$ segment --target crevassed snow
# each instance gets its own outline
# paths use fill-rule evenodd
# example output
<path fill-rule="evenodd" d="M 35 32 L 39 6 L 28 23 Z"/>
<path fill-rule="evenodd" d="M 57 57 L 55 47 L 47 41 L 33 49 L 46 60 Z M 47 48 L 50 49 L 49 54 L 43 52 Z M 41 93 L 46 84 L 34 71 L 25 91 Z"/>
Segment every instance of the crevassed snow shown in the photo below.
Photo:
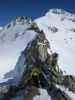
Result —
<path fill-rule="evenodd" d="M 39 92 L 40 90 L 40 95 L 38 96 L 36 96 L 32 99 L 35 100 L 51 100 L 51 97 L 50 97 L 45 89 L 41 89 L 40 87 Z"/>
<path fill-rule="evenodd" d="M 49 11 L 46 15 L 42 17 L 35 20 L 35 21 L 38 25 L 39 29 L 44 31 L 46 36 L 50 43 L 51 48 L 53 52 L 57 52 L 59 55 L 59 67 L 63 70 L 64 74 L 68 74 L 75 75 L 75 60 L 74 62 L 75 56 L 75 31 L 71 29 L 75 29 L 75 24 L 74 19 L 75 21 L 75 15 L 68 13 L 65 11 L 64 14 L 56 14 L 51 11 Z M 63 20 L 61 19 L 64 18 Z"/>
<path fill-rule="evenodd" d="M 28 31 L 26 30 L 28 26 L 27 27 L 25 23 L 25 25 L 21 25 L 17 24 L 14 28 L 12 25 L 9 29 L 4 29 L 0 34 L 0 83 L 1 83 L 7 80 L 6 78 L 5 80 L 3 79 L 5 74 L 8 72 L 9 72 L 14 69 L 15 69 L 15 66 L 18 60 L 20 55 L 21 55 L 21 53 L 26 47 L 29 42 L 33 39 L 34 39 L 35 35 L 36 37 L 36 32 L 32 31 Z M 14 37 L 14 36 L 16 33 L 20 33 L 20 37 L 19 35 L 15 40 Z M 1 40 L 2 38 L 3 35 L 3 40 Z M 22 33 L 24 34 L 21 34 Z"/>

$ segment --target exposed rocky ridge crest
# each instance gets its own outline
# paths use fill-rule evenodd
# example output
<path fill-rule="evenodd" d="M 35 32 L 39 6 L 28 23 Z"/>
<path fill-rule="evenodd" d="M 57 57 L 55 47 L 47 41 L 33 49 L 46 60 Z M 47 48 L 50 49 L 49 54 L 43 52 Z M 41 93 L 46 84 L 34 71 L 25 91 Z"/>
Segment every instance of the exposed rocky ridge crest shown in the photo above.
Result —
<path fill-rule="evenodd" d="M 49 94 L 52 98 L 52 100 L 71 100 L 67 94 L 66 94 L 62 91 L 56 87 L 56 84 L 61 85 L 63 85 L 68 88 L 72 91 L 75 92 L 75 78 L 72 76 L 64 76 L 61 70 L 60 68 L 59 70 L 58 61 L 58 54 L 56 53 L 52 53 L 51 56 L 48 52 L 48 49 L 50 49 L 50 46 L 48 40 L 47 40 L 43 31 L 39 30 L 39 28 L 38 28 L 36 23 L 33 23 L 30 28 L 27 29 L 29 30 L 33 30 L 38 33 L 35 39 L 30 42 L 27 47 L 22 53 L 22 55 L 24 55 L 26 59 L 25 60 L 25 66 L 26 66 L 21 80 L 19 84 L 17 85 L 19 86 L 2 86 L 1 89 L 6 88 L 0 92 L 3 92 L 1 93 L 0 93 L 2 100 L 11 100 L 12 97 L 21 94 L 20 92 L 23 92 L 24 94 L 24 99 L 26 96 L 25 92 L 27 91 L 29 94 L 29 89 L 28 91 L 27 87 L 32 87 L 33 86 L 37 88 L 43 88 L 47 90 Z M 6 94 L 4 90 L 8 90 L 6 92 Z M 33 88 L 30 88 L 30 89 L 31 90 Z"/>

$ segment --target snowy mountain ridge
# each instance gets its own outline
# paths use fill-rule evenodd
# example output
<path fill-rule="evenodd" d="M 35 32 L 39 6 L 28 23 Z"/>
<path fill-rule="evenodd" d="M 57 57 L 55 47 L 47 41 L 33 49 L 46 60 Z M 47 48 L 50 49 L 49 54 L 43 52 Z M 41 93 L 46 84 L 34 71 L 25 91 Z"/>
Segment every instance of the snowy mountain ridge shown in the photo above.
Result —
<path fill-rule="evenodd" d="M 15 66 L 17 62 L 21 52 L 24 50 L 30 40 L 31 41 L 33 39 L 36 33 L 32 31 L 30 31 L 26 30 L 30 27 L 31 23 L 31 19 L 27 18 L 29 19 L 23 19 L 19 20 L 21 19 L 15 19 L 17 20 L 13 21 L 4 27 L 2 31 L 0 33 L 0 61 L 1 61 L 0 65 L 1 69 L 0 74 L 0 81 L 2 76 L 3 78 L 3 76 L 7 71 L 8 73 L 10 69 L 11 71 Z M 14 23 L 15 21 L 15 25 Z"/>
<path fill-rule="evenodd" d="M 55 9 L 51 9 L 44 15 L 48 16 L 53 15 L 60 17 L 61 17 L 61 21 L 63 21 L 65 19 L 72 20 L 70 21 L 75 22 L 75 14 L 68 12 L 62 9 L 57 9 L 53 8 Z"/>
<path fill-rule="evenodd" d="M 15 20 L 13 20 L 2 29 L 0 33 L 0 62 L 1 60 L 0 67 L 0 82 L 1 84 L 15 78 L 16 80 L 17 81 L 22 75 L 24 71 L 25 67 L 25 61 L 26 59 L 23 53 L 27 47 L 30 42 L 32 43 L 32 42 L 36 37 L 39 31 L 42 31 L 44 32 L 46 37 L 49 42 L 50 46 L 50 49 L 48 49 L 48 53 L 51 53 L 49 54 L 56 52 L 59 54 L 59 58 L 58 63 L 59 67 L 63 72 L 64 75 L 71 75 L 75 76 L 75 66 L 74 68 L 75 62 L 74 63 L 75 55 L 75 15 L 73 14 L 71 14 L 63 10 L 59 9 L 52 9 L 50 10 L 45 15 L 45 16 L 39 18 L 32 21 L 31 18 L 22 16 L 17 16 Z M 38 96 L 36 96 L 34 100 L 39 100 L 39 98 L 43 98 L 43 96 L 42 97 Z M 73 99 L 71 100 L 74 100 L 75 98 L 75 94 L 73 93 L 72 92 Z M 45 100 L 49 98 L 49 100 L 51 99 L 51 97 L 50 99 L 47 93 Z M 68 96 L 70 93 L 69 89 L 67 92 Z M 41 90 L 41 95 L 43 93 L 43 90 Z M 59 86 L 57 87 L 61 88 L 61 90 L 63 89 Z M 37 28 L 38 25 L 39 30 Z M 37 44 L 40 45 L 40 44 L 41 43 Z M 41 44 L 44 45 L 44 44 L 45 43 Z M 64 92 L 66 91 L 64 90 L 63 90 Z M 32 26 L 34 25 L 35 27 Z M 45 40 L 44 42 L 46 42 Z M 46 94 L 45 92 L 44 94 Z"/>
<path fill-rule="evenodd" d="M 26 30 L 29 26 L 30 28 L 30 25 L 32 21 L 30 17 L 21 16 L 23 17 L 19 16 L 21 17 L 17 17 L 14 19 L 8 24 L 4 27 L 0 34 L 0 41 L 4 42 L 5 40 L 5 43 L 10 43 L 8 42 L 13 41 L 19 36 L 23 36 L 21 35 L 25 32 L 23 31 Z M 11 32 L 13 33 L 10 33 Z"/>
<path fill-rule="evenodd" d="M 59 65 L 63 71 L 63 72 L 67 72 L 63 74 L 71 74 L 75 75 L 75 67 L 74 69 L 75 63 L 74 61 L 75 57 L 74 59 L 75 47 L 74 49 L 75 45 L 74 43 L 75 41 L 75 13 L 74 15 L 69 13 L 65 11 L 63 11 L 59 9 L 53 9 L 51 10 L 50 11 L 46 13 L 46 15 L 42 17 L 35 20 L 35 22 L 39 25 L 37 26 L 41 29 L 39 30 L 43 30 L 46 35 L 46 36 L 50 43 L 52 51 L 54 52 L 58 52 L 59 56 Z"/>

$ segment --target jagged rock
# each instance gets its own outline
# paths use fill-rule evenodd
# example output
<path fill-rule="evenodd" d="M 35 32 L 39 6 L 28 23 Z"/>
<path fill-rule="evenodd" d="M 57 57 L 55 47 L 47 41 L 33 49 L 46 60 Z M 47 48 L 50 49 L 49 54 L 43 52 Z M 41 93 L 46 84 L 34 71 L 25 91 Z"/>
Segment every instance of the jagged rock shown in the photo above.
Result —
<path fill-rule="evenodd" d="M 46 61 L 48 53 L 47 50 L 49 48 L 49 44 L 46 38 L 45 37 L 44 33 L 42 31 L 39 33 L 38 34 L 34 40 L 33 39 L 32 43 L 29 43 L 27 47 L 23 53 L 25 54 L 27 62 L 30 62 L 31 60 L 31 63 L 36 63 L 34 62 L 42 61 L 42 62 Z M 30 59 L 29 60 L 29 58 L 30 58 Z"/>
<path fill-rule="evenodd" d="M 52 12 L 53 14 L 62 15 L 60 14 L 64 15 L 65 13 L 66 12 L 62 9 L 53 9 L 49 11 Z"/>
<path fill-rule="evenodd" d="M 5 86 L 0 86 L 0 96 L 3 94 L 7 93 L 9 90 L 9 86 L 7 85 L 3 85 Z"/>
<path fill-rule="evenodd" d="M 59 89 L 53 84 L 52 84 L 50 88 L 48 90 L 49 96 L 50 94 L 52 98 L 50 99 L 53 100 L 71 100 L 69 96 L 64 92 Z"/>
<path fill-rule="evenodd" d="M 72 28 L 71 31 L 74 32 L 75 32 L 75 28 Z"/>
<path fill-rule="evenodd" d="M 33 100 L 33 97 L 37 95 L 40 95 L 38 88 L 34 86 L 30 86 L 32 87 L 27 87 L 25 94 L 25 99 L 28 100 Z"/>
<path fill-rule="evenodd" d="M 34 84 L 36 81 L 36 83 L 41 85 L 42 88 L 44 88 L 48 89 L 51 85 L 52 84 L 57 84 L 55 83 L 61 84 L 63 79 L 63 78 L 62 74 L 63 75 L 59 69 L 58 62 L 58 54 L 56 53 L 51 54 L 53 55 L 48 54 L 48 53 L 47 49 L 50 48 L 49 43 L 45 37 L 44 33 L 42 32 L 41 31 L 31 43 L 29 43 L 27 47 L 23 53 L 24 54 L 26 58 L 27 66 L 23 75 L 22 82 L 21 80 L 21 85 L 19 86 L 24 86 L 28 80 L 28 82 L 34 81 Z M 57 99 L 55 100 L 70 100 L 68 99 L 64 99 L 67 98 L 64 92 L 64 96 L 61 94 L 63 94 L 62 90 L 61 93 L 60 91 L 58 95 L 57 93 Z M 27 74 L 33 72 L 34 67 L 35 68 L 39 69 L 39 75 L 36 70 L 35 73 L 38 75 L 36 76 L 34 76 L 34 72 L 32 77 L 31 74 Z M 62 98 L 63 99 L 58 99 L 58 98 Z M 55 94 L 57 92 L 56 90 Z M 32 72 L 31 70 L 32 68 Z M 36 84 L 35 86 L 37 86 Z M 38 80 L 37 78 L 38 77 Z M 29 81 L 30 80 L 32 81 Z M 38 81 L 40 82 L 37 82 Z"/>
<path fill-rule="evenodd" d="M 68 89 L 69 87 L 69 90 L 75 93 L 75 77 L 74 77 L 71 75 L 66 75 L 65 77 L 64 75 L 63 85 L 65 85 Z"/>
<path fill-rule="evenodd" d="M 56 53 L 51 54 L 53 55 L 48 54 L 48 49 L 47 51 L 48 47 L 50 49 L 49 43 L 44 34 L 43 31 L 40 31 L 34 40 L 28 44 L 27 48 L 22 52 L 25 56 L 26 57 L 26 61 L 27 65 L 23 75 L 22 81 L 21 81 L 20 85 L 22 88 L 25 87 L 25 84 L 28 84 L 30 81 L 32 85 L 33 82 L 33 84 L 36 83 L 41 85 L 41 87 L 48 89 L 48 87 L 52 84 L 56 83 L 60 84 L 62 83 L 62 79 L 63 79 L 61 71 L 60 72 L 59 67 L 57 63 L 58 63 L 58 54 Z M 35 69 L 36 67 L 36 71 L 33 71 L 33 69 Z M 30 74 L 33 73 L 33 75 Z M 36 72 L 36 77 L 35 75 Z M 64 98 L 63 100 L 65 100 Z M 38 70 L 40 71 L 37 71 Z M 40 82 L 37 82 L 38 81 Z"/>
<path fill-rule="evenodd" d="M 39 33 L 40 31 L 40 30 L 37 25 L 36 23 L 32 23 L 29 29 L 28 27 L 28 30 L 34 30 Z"/>
<path fill-rule="evenodd" d="M 68 84 L 69 89 L 74 89 L 74 87 L 71 87 L 75 84 L 70 82 L 73 80 L 74 83 L 74 78 L 72 77 L 70 77 L 70 80 L 68 76 L 64 77 L 62 72 L 59 68 L 58 63 L 58 54 L 56 53 L 49 54 L 48 51 L 49 48 L 50 50 L 50 46 L 48 40 L 47 40 L 43 31 L 42 30 L 41 32 L 35 23 L 28 29 L 33 30 L 38 33 L 34 39 L 35 40 L 30 41 L 24 51 L 23 51 L 21 56 L 24 56 L 24 61 L 23 63 L 24 71 L 21 71 L 24 73 L 21 73 L 22 77 L 21 76 L 21 81 L 18 82 L 20 83 L 15 86 L 16 85 L 10 85 L 9 88 L 7 87 L 6 86 L 1 88 L 2 89 L 1 91 L 3 95 L 1 96 L 3 96 L 3 100 L 10 100 L 12 97 L 13 99 L 11 100 L 15 100 L 14 99 L 13 97 L 17 97 L 16 98 L 19 96 L 24 98 L 28 98 L 25 100 L 32 100 L 34 96 L 38 93 L 37 89 L 33 88 L 35 87 L 37 88 L 40 87 L 38 88 L 43 88 L 47 90 L 48 91 L 52 98 L 52 100 L 70 100 L 68 96 L 65 93 L 59 89 L 54 86 L 57 84 L 63 84 L 66 86 L 67 82 L 66 84 L 67 81 L 69 85 Z M 22 17 L 18 17 L 20 18 L 16 18 L 20 20 L 21 19 L 25 19 Z M 63 80 L 66 80 L 64 84 L 63 82 Z M 4 93 L 4 88 L 7 91 L 5 92 Z M 32 92 L 35 90 L 35 93 Z M 28 92 L 31 91 L 31 93 Z M 19 60 L 21 60 L 20 58 Z"/>
<path fill-rule="evenodd" d="M 51 27 L 52 26 L 48 27 L 49 30 L 53 33 L 54 33 L 58 32 L 58 28 L 54 27 L 56 26 Z"/>
<path fill-rule="evenodd" d="M 7 27 L 7 29 L 11 27 L 11 24 L 8 24 Z"/>
<path fill-rule="evenodd" d="M 32 22 L 32 18 L 31 17 L 23 16 L 16 16 L 16 21 L 18 22 L 22 22 L 26 21 L 27 23 L 31 23 Z"/>

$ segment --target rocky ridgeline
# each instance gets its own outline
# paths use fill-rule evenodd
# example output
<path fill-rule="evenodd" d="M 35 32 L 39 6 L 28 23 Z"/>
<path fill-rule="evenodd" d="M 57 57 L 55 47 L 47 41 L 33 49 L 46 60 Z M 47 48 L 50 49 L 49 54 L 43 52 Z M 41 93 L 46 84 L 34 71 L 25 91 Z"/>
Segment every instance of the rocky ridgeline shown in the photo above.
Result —
<path fill-rule="evenodd" d="M 15 24 L 20 24 L 25 25 L 23 24 L 28 24 L 28 25 L 32 23 L 32 18 L 31 17 L 23 16 L 17 16 L 15 17 L 14 17 L 13 21 L 12 21 L 3 28 L 4 30 L 4 28 L 7 29 L 12 28 L 10 27 L 17 25 Z M 1 31 L 3 31 L 2 29 Z"/>
<path fill-rule="evenodd" d="M 47 90 L 48 94 L 51 96 L 52 100 L 71 100 L 69 96 L 65 93 L 56 87 L 57 84 L 63 86 L 67 88 L 71 91 L 75 93 L 75 77 L 71 76 L 72 75 L 68 76 L 69 75 L 64 76 L 62 71 L 61 70 L 60 68 L 59 70 L 58 61 L 58 56 L 59 56 L 56 52 L 54 53 L 49 54 L 48 51 L 48 49 L 51 49 L 48 41 L 45 36 L 44 32 L 39 30 L 39 29 L 36 24 L 37 23 L 33 23 L 29 29 L 27 30 L 33 30 L 38 33 L 35 38 L 35 39 L 30 42 L 27 46 L 27 47 L 22 53 L 25 57 L 26 58 L 25 62 L 25 66 L 26 66 L 21 80 L 17 86 L 5 85 L 0 87 L 0 98 L 1 98 L 0 100 L 15 100 L 11 98 L 18 96 L 20 97 L 18 98 L 23 97 L 19 100 L 33 100 L 33 97 L 37 95 L 41 95 L 40 94 L 38 90 L 38 88 L 42 88 Z"/>

